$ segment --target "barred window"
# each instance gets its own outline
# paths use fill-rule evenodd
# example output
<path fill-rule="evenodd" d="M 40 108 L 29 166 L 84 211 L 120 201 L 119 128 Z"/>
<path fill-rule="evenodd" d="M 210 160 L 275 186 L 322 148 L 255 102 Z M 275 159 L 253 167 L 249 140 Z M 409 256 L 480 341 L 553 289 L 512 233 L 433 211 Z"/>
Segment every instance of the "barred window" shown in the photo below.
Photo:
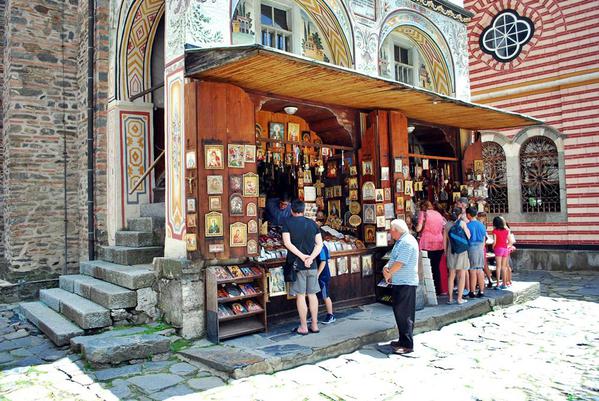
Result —
<path fill-rule="evenodd" d="M 489 213 L 508 213 L 509 209 L 508 204 L 507 172 L 506 171 L 506 157 L 503 148 L 497 142 L 482 142 L 482 155 L 484 163 L 484 175 L 488 190 L 487 206 Z"/>
<path fill-rule="evenodd" d="M 560 194 L 559 171 L 558 152 L 555 143 L 549 138 L 542 136 L 534 136 L 525 141 L 522 145 L 520 151 L 521 182 L 522 200 L 522 212 L 560 212 Z"/>

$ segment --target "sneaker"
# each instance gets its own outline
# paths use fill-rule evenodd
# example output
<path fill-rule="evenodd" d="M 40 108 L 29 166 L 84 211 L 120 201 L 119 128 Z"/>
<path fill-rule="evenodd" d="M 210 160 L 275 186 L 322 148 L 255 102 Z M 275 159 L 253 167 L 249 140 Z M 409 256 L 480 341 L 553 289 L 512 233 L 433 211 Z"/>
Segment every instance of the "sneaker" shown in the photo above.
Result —
<path fill-rule="evenodd" d="M 463 292 L 463 296 L 468 296 L 468 295 L 470 292 L 468 289 L 464 289 Z"/>
<path fill-rule="evenodd" d="M 469 292 L 468 297 L 471 298 L 475 298 L 476 296 L 473 292 Z"/>
<path fill-rule="evenodd" d="M 476 296 L 478 298 L 483 298 L 485 296 L 483 292 L 479 292 Z"/>
<path fill-rule="evenodd" d="M 324 324 L 330 324 L 335 322 L 336 320 L 335 316 L 332 314 L 327 314 L 323 322 L 322 320 L 323 325 Z"/>

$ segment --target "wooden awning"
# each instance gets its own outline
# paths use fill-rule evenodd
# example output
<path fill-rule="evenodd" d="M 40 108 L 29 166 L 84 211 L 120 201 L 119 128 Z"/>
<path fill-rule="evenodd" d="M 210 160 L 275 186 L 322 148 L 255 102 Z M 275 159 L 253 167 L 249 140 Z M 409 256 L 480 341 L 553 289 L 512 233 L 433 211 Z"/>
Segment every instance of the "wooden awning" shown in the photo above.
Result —
<path fill-rule="evenodd" d="M 402 111 L 408 118 L 428 123 L 474 130 L 488 130 L 529 126 L 544 123 L 539 120 L 525 115 L 467 102 L 390 80 L 371 76 L 349 69 L 309 59 L 258 45 L 246 45 L 217 48 L 195 49 L 186 51 L 186 76 L 199 79 L 230 83 L 251 91 L 317 103 L 335 105 L 364 110 L 385 109 Z"/>

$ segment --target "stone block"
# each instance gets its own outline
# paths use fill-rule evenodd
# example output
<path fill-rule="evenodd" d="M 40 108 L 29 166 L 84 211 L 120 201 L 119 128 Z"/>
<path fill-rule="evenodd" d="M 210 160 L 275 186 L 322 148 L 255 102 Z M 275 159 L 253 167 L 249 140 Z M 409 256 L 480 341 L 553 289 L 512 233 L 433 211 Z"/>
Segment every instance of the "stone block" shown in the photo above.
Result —
<path fill-rule="evenodd" d="M 132 247 L 148 247 L 158 245 L 158 244 L 155 240 L 156 238 L 152 232 L 128 231 L 117 231 L 115 235 L 116 244 L 117 246 Z"/>
<path fill-rule="evenodd" d="M 20 304 L 21 311 L 26 318 L 48 336 L 52 342 L 58 346 L 66 345 L 72 337 L 83 335 L 83 330 L 39 301 Z"/>
<path fill-rule="evenodd" d="M 109 310 L 97 304 L 75 294 L 63 290 L 59 288 L 40 290 L 40 299 L 45 303 L 47 302 L 54 306 L 58 303 L 60 307 L 60 313 L 75 323 L 80 327 L 84 329 L 99 328 L 108 326 L 112 323 Z"/>
<path fill-rule="evenodd" d="M 85 359 L 91 363 L 100 364 L 116 364 L 137 359 L 144 359 L 156 354 L 168 352 L 170 348 L 170 340 L 166 337 L 153 334 L 138 334 L 126 336 L 118 336 L 119 330 L 113 332 L 113 336 L 88 336 L 83 339 L 73 339 L 78 344 Z"/>
<path fill-rule="evenodd" d="M 159 315 L 159 311 L 156 307 L 158 303 L 158 294 L 152 288 L 148 287 L 147 288 L 143 288 L 136 291 L 137 304 L 135 310 L 142 312 L 146 314 L 152 319 L 156 319 Z"/>
<path fill-rule="evenodd" d="M 140 247 L 108 246 L 102 247 L 105 251 L 104 255 L 111 255 L 108 257 L 102 257 L 105 261 L 117 264 L 128 265 L 148 264 L 152 263 L 154 258 L 157 257 L 162 256 L 163 252 L 163 246 Z"/>
<path fill-rule="evenodd" d="M 128 289 L 134 290 L 147 287 L 151 287 L 154 283 L 155 279 L 154 272 L 152 265 L 141 265 L 127 266 L 115 264 L 104 261 L 99 261 L 80 262 L 80 270 L 82 274 L 88 275 Z"/>
<path fill-rule="evenodd" d="M 181 259 L 174 258 L 156 257 L 153 264 L 155 273 L 158 278 L 172 279 L 176 279 L 181 278 L 184 269 L 188 268 L 190 264 L 187 259 L 179 258 Z"/>
<path fill-rule="evenodd" d="M 138 376 L 128 379 L 129 382 L 139 388 L 143 393 L 149 394 L 157 392 L 176 385 L 180 383 L 184 379 L 179 376 L 171 374 L 150 374 L 148 375 Z"/>
<path fill-rule="evenodd" d="M 164 227 L 164 222 L 165 222 L 164 218 L 154 217 L 141 217 L 135 218 L 128 219 L 128 223 L 127 227 L 129 231 L 135 231 L 152 232 L 156 229 Z"/>
<path fill-rule="evenodd" d="M 165 204 L 164 202 L 158 203 L 142 204 L 140 208 L 140 217 L 153 217 L 158 218 L 165 219 Z"/>
<path fill-rule="evenodd" d="M 134 291 L 121 287 L 105 281 L 99 280 L 87 275 L 67 275 L 60 277 L 60 288 L 66 291 L 72 292 L 103 306 L 108 309 L 121 309 L 135 307 L 137 303 L 136 295 Z"/>

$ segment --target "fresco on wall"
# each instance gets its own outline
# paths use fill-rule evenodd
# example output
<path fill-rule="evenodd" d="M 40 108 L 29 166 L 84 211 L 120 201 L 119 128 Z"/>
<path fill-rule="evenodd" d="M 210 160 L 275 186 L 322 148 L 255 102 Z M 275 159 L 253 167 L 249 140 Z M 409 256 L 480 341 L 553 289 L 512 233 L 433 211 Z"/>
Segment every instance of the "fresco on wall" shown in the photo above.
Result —
<path fill-rule="evenodd" d="M 225 44 L 225 40 L 229 35 L 228 12 L 229 2 L 222 0 L 192 0 L 189 5 L 186 15 L 186 45 L 201 47 L 221 46 Z"/>
<path fill-rule="evenodd" d="M 302 49 L 302 55 L 319 61 L 330 62 L 330 58 L 325 52 L 321 34 L 315 24 L 310 19 L 306 13 L 302 9 L 301 14 L 303 25 L 303 35 L 301 43 Z"/>
<path fill-rule="evenodd" d="M 232 44 L 250 44 L 255 42 L 255 28 L 252 11 L 254 8 L 254 3 L 250 0 L 243 0 L 238 3 L 233 15 L 231 23 L 232 39 Z"/>
<path fill-rule="evenodd" d="M 356 61 L 356 70 L 372 75 L 378 75 L 378 52 L 377 50 L 378 40 L 377 34 L 365 28 L 360 28 L 356 25 L 355 29 L 357 54 Z"/>

